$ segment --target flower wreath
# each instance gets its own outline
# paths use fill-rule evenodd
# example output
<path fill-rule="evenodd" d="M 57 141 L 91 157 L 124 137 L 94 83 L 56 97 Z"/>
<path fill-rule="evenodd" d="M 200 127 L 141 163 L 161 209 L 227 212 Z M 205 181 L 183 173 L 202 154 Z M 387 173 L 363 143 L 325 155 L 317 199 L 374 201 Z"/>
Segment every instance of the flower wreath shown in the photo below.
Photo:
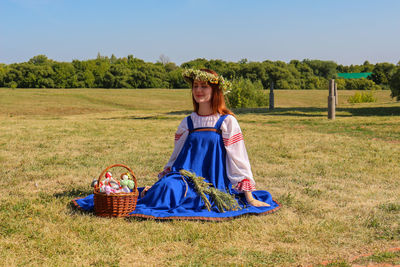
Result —
<path fill-rule="evenodd" d="M 221 90 L 222 90 L 224 95 L 230 92 L 231 84 L 232 86 L 231 82 L 227 81 L 220 75 L 216 75 L 201 70 L 191 69 L 185 69 L 182 74 L 182 75 L 186 82 L 187 82 L 191 85 L 194 80 L 197 80 L 211 83 L 212 84 L 217 84 Z"/>

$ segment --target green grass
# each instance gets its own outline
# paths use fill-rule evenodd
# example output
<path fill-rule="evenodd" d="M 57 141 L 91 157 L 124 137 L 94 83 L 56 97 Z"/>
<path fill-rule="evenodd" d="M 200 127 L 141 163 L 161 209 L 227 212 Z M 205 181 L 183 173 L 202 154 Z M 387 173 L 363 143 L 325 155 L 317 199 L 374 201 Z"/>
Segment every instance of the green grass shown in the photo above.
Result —
<path fill-rule="evenodd" d="M 124 163 L 134 170 L 140 186 L 152 184 L 172 152 L 174 133 L 179 123 L 192 109 L 190 91 L 160 89 L 138 90 L 75 89 L 68 90 L 49 89 L 0 89 L 0 265 L 95 266 L 166 265 L 208 265 L 291 266 L 315 264 L 330 260 L 330 266 L 350 266 L 350 257 L 367 252 L 375 252 L 380 258 L 367 259 L 371 262 L 398 262 L 398 253 L 381 254 L 389 247 L 400 247 L 400 178 L 400 103 L 391 100 L 389 91 L 376 91 L 377 103 L 348 104 L 346 99 L 356 91 L 339 91 L 339 104 L 334 121 L 327 120 L 327 92 L 318 90 L 302 91 L 276 90 L 276 108 L 273 112 L 263 108 L 235 110 L 243 132 L 258 189 L 268 190 L 284 206 L 276 214 L 259 217 L 245 216 L 232 221 L 217 223 L 186 221 L 173 221 L 161 222 L 148 220 L 105 219 L 73 210 L 69 205 L 71 199 L 89 194 L 91 180 L 99 175 L 103 168 L 114 163 Z"/>

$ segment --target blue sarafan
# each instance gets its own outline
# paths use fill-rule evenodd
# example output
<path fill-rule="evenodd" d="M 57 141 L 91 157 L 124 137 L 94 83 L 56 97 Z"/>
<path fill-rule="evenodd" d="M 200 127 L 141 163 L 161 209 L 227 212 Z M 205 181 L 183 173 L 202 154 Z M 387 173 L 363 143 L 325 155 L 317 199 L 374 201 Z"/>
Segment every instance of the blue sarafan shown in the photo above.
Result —
<path fill-rule="evenodd" d="M 143 198 L 139 198 L 135 209 L 129 216 L 136 217 L 158 219 L 184 219 L 217 221 L 230 219 L 247 214 L 262 215 L 271 213 L 280 208 L 280 204 L 274 200 L 269 192 L 260 190 L 252 192 L 255 199 L 268 203 L 270 207 L 256 207 L 248 204 L 243 194 L 239 194 L 233 189 L 230 181 L 227 176 L 226 167 L 226 152 L 220 128 L 222 123 L 227 115 L 223 115 L 219 119 L 214 127 L 198 128 L 194 129 L 192 120 L 190 116 L 186 117 L 189 130 L 189 134 L 179 155 L 173 165 L 170 172 L 160 179 L 151 187 Z M 214 187 L 223 192 L 232 194 L 240 206 L 239 210 L 220 212 L 216 206 L 212 206 L 210 211 L 206 209 L 204 201 L 195 190 L 192 182 L 187 178 L 182 176 L 179 171 L 183 169 L 193 172 L 198 176 L 204 177 L 206 182 L 211 183 Z M 89 211 L 93 210 L 93 194 L 83 198 L 73 200 L 75 205 L 84 210 Z M 140 193 L 144 188 L 139 188 Z M 212 205 L 212 199 L 208 197 Z"/>

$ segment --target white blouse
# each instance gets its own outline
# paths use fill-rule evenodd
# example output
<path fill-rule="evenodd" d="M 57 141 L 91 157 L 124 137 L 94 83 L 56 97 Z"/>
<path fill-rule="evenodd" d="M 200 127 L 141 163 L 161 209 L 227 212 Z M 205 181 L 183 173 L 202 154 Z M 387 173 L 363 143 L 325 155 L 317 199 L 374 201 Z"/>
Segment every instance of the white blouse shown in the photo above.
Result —
<path fill-rule="evenodd" d="M 224 120 L 220 128 L 222 132 L 223 141 L 226 149 L 226 169 L 228 177 L 233 186 L 237 186 L 243 179 L 248 179 L 253 186 L 255 186 L 255 181 L 254 181 L 251 169 L 240 126 L 234 116 L 228 115 Z M 188 129 L 187 120 L 185 117 L 180 124 L 175 134 L 175 145 L 174 150 L 167 164 L 165 165 L 164 170 L 171 167 L 174 163 L 182 148 L 188 135 Z M 216 114 L 208 116 L 201 116 L 194 112 L 190 115 L 193 122 L 193 128 L 206 127 L 214 127 L 220 116 L 220 114 Z"/>

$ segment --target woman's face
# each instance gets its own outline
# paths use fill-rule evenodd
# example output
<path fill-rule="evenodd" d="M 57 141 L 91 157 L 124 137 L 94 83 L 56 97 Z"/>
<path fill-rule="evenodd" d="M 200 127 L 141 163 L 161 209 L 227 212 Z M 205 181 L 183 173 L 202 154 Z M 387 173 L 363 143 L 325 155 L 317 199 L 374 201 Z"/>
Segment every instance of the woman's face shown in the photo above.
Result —
<path fill-rule="evenodd" d="M 193 86 L 192 91 L 195 101 L 200 104 L 201 103 L 210 103 L 212 94 L 212 88 L 207 82 L 195 80 L 193 83 Z"/>

